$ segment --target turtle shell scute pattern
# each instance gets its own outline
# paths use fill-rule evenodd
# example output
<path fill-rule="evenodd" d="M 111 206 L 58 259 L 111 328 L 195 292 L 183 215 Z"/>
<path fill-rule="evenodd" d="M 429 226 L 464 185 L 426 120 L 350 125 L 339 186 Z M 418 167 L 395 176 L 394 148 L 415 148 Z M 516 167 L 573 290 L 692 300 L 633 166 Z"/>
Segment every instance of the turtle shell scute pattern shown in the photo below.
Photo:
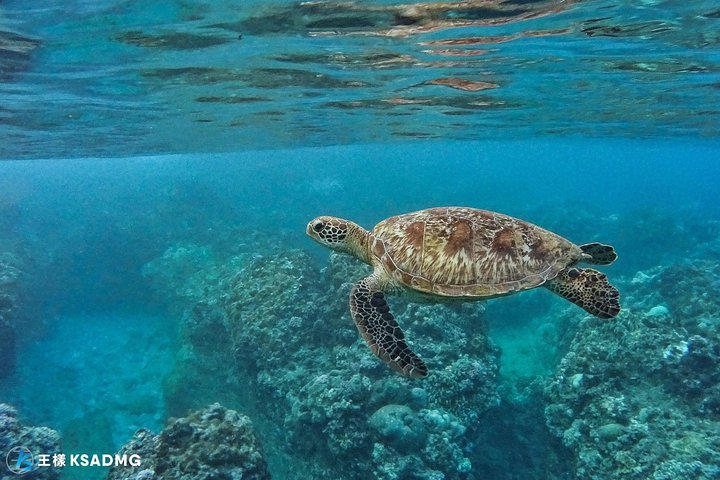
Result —
<path fill-rule="evenodd" d="M 459 207 L 429 209 L 388 218 L 380 223 L 372 230 L 371 251 L 392 278 L 401 284 L 421 292 L 443 296 L 488 297 L 503 295 L 535 287 L 555 277 L 558 272 L 583 258 L 580 248 L 560 236 L 529 223 L 509 216 L 488 211 Z"/>

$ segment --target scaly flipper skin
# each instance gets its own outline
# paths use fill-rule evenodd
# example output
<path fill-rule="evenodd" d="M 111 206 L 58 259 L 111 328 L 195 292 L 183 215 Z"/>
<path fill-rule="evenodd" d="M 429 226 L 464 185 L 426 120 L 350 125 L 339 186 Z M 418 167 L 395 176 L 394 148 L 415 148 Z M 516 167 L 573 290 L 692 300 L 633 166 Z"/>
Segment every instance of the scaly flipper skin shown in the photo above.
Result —
<path fill-rule="evenodd" d="M 404 334 L 390 312 L 386 302 L 377 276 L 372 275 L 357 283 L 352 289 L 350 295 L 350 306 L 351 314 L 360 333 L 371 349 L 374 354 L 384 361 L 394 370 L 411 378 L 422 378 L 427 376 L 428 372 L 426 365 L 409 347 L 404 340 Z"/>
<path fill-rule="evenodd" d="M 617 254 L 612 246 L 611 246 L 595 242 L 586 244 L 580 245 L 582 252 L 592 257 L 583 259 L 583 262 L 600 265 L 611 265 L 617 258 Z"/>
<path fill-rule="evenodd" d="M 614 286 L 610 285 L 605 274 L 593 269 L 568 268 L 560 272 L 556 278 L 546 284 L 550 290 L 586 310 L 589 313 L 603 319 L 609 319 L 617 316 L 620 311 L 619 292 Z"/>

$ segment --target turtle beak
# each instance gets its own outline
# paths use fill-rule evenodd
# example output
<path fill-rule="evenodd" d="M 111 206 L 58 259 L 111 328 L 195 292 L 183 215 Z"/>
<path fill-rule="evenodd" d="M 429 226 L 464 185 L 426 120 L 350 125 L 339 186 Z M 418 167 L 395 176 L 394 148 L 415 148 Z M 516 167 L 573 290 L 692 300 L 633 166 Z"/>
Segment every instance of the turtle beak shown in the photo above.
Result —
<path fill-rule="evenodd" d="M 315 222 L 315 219 L 307 224 L 306 230 L 306 234 L 316 241 L 319 239 L 317 234 L 312 227 Z"/>

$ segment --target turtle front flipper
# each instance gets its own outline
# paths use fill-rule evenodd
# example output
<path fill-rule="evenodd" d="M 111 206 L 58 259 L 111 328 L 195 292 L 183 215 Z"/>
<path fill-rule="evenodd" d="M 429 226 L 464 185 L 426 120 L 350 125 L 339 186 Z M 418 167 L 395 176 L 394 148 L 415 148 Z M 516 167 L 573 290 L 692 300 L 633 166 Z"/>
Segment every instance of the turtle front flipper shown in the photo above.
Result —
<path fill-rule="evenodd" d="M 556 278 L 546 284 L 550 290 L 584 309 L 591 314 L 604 319 L 614 318 L 620 312 L 619 293 L 617 289 L 609 283 L 605 274 L 593 269 L 582 269 L 573 267 L 561 271 Z"/>
<path fill-rule="evenodd" d="M 371 275 L 354 285 L 350 294 L 350 308 L 353 319 L 360 333 L 367 343 L 374 354 L 387 363 L 394 370 L 406 376 L 413 378 L 422 378 L 427 376 L 428 370 L 425 364 L 410 348 L 404 340 L 404 334 L 390 312 L 377 277 Z"/>

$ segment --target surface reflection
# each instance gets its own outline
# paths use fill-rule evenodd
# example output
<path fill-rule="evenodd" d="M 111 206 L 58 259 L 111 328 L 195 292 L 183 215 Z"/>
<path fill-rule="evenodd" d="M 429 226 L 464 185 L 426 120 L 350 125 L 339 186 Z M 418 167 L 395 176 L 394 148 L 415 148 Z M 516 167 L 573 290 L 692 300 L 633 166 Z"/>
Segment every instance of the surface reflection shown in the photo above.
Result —
<path fill-rule="evenodd" d="M 73 15 L 58 7 L 29 10 L 26 4 L 13 3 L 4 11 L 8 26 L 0 36 L 0 94 L 4 99 L 0 120 L 0 157 L 142 154 L 288 147 L 402 140 L 410 136 L 461 139 L 554 135 L 658 137 L 681 135 L 716 136 L 720 128 L 720 54 L 720 13 L 712 0 L 680 4 L 671 0 L 514 1 L 422 2 L 412 3 L 374 2 L 181 2 L 164 4 L 163 9 L 147 10 L 139 0 L 129 0 L 120 7 L 111 1 L 82 7 Z"/>

